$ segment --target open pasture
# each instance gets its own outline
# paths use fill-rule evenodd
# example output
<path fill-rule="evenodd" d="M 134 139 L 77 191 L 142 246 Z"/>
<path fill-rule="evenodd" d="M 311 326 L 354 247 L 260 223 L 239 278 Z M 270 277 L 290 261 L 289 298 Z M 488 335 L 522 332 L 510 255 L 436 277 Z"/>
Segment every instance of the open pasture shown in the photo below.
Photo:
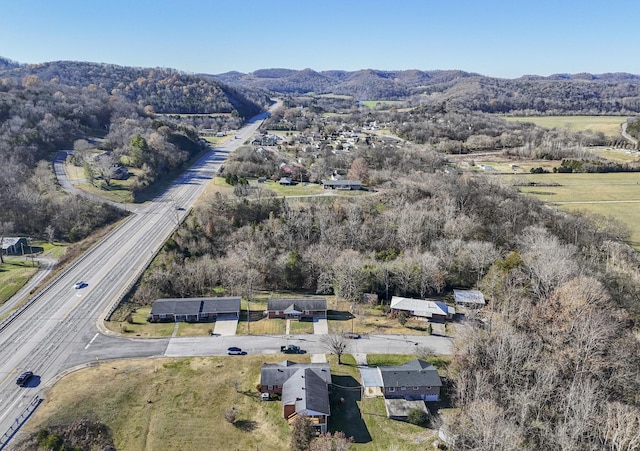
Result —
<path fill-rule="evenodd" d="M 536 197 L 540 200 L 564 211 L 585 210 L 594 213 L 613 217 L 626 225 L 631 233 L 631 243 L 635 248 L 640 248 L 640 173 L 609 173 L 605 174 L 535 174 L 511 176 L 505 176 L 509 183 L 521 185 L 533 181 L 537 186 L 518 186 L 519 192 Z"/>
<path fill-rule="evenodd" d="M 626 120 L 626 116 L 505 116 L 506 121 L 517 122 L 530 122 L 541 127 L 548 128 L 566 128 L 577 131 L 582 131 L 591 130 L 595 132 L 602 132 L 608 136 L 616 136 L 620 134 L 621 126 Z"/>

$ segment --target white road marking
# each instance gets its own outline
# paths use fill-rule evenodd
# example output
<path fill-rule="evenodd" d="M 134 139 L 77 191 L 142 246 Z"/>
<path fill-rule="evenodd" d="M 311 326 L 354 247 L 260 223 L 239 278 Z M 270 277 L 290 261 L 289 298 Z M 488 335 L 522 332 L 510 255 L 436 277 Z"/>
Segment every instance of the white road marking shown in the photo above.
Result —
<path fill-rule="evenodd" d="M 0 421 L 2 421 L 15 406 L 17 403 L 21 401 L 21 398 L 18 398 L 12 403 L 10 407 L 6 409 L 4 414 L 0 416 Z"/>
<path fill-rule="evenodd" d="M 99 333 L 96 333 L 92 339 L 90 341 L 85 347 L 84 349 L 87 350 L 97 337 L 98 337 Z"/>

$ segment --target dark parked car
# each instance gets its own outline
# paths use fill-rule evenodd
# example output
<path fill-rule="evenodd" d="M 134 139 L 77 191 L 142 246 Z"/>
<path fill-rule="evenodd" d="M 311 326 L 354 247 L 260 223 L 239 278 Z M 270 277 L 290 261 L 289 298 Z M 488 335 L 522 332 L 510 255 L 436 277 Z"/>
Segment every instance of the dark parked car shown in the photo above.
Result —
<path fill-rule="evenodd" d="M 30 380 L 33 375 L 33 371 L 26 371 L 21 374 L 18 378 L 16 382 L 19 386 L 25 386 L 29 380 Z"/>

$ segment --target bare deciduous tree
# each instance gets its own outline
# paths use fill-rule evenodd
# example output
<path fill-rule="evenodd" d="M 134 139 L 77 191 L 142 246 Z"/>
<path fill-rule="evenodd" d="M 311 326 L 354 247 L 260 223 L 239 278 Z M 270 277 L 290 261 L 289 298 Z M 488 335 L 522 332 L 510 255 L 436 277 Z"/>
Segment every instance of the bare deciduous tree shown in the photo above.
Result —
<path fill-rule="evenodd" d="M 336 355 L 338 359 L 338 363 L 342 364 L 341 358 L 348 350 L 350 346 L 350 339 L 344 334 L 326 334 L 321 339 L 323 346 L 330 352 Z"/>

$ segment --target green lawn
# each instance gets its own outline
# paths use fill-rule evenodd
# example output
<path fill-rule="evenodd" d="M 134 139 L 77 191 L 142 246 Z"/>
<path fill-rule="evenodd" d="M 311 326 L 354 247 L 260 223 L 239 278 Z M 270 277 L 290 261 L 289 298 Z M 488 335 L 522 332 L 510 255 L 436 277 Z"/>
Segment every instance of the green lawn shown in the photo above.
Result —
<path fill-rule="evenodd" d="M 235 450 L 288 450 L 291 429 L 283 418 L 281 403 L 260 401 L 256 388 L 262 364 L 283 361 L 283 355 L 259 355 L 261 356 L 127 360 L 102 363 L 73 373 L 65 377 L 46 393 L 45 399 L 24 428 L 24 433 L 35 432 L 48 425 L 76 421 L 85 417 L 106 424 L 112 432 L 117 450 L 163 449 L 198 450 L 216 448 Z M 359 373 L 351 356 L 344 355 L 345 365 L 338 365 L 334 355 L 329 358 L 334 386 L 331 402 L 330 432 L 339 430 L 356 439 L 351 449 L 378 450 L 430 450 L 437 431 L 386 418 L 383 399 L 360 398 Z M 231 407 L 236 407 L 238 420 L 232 425 L 224 420 L 224 412 Z M 309 362 L 309 355 L 287 355 L 286 359 L 299 362 Z"/>
<path fill-rule="evenodd" d="M 307 184 L 301 183 L 291 186 L 281 185 L 277 182 L 268 180 L 263 184 L 264 188 L 268 189 L 274 192 L 279 196 L 298 196 L 322 194 L 324 190 L 322 186 L 318 184 Z M 252 186 L 255 182 L 251 182 Z"/>
<path fill-rule="evenodd" d="M 402 101 L 378 100 L 369 100 L 367 101 L 361 101 L 362 105 L 372 109 L 378 106 L 385 108 L 389 108 L 394 107 L 401 106 L 406 104 L 406 102 Z"/>
<path fill-rule="evenodd" d="M 37 272 L 38 266 L 33 266 L 31 261 L 16 257 L 4 257 L 5 263 L 0 263 L 0 305 L 2 305 L 24 286 L 27 281 Z"/>
<path fill-rule="evenodd" d="M 313 334 L 314 330 L 313 321 L 290 321 L 290 334 Z"/>
<path fill-rule="evenodd" d="M 607 174 L 532 174 L 520 176 L 505 176 L 510 183 L 534 182 L 539 184 L 556 183 L 561 186 L 519 186 L 520 192 L 536 197 L 542 201 L 562 210 L 567 211 L 584 210 L 618 219 L 628 227 L 631 233 L 631 243 L 635 248 L 640 248 L 640 173 L 609 173 Z"/>
<path fill-rule="evenodd" d="M 626 121 L 626 116 L 528 116 L 524 117 L 508 116 L 503 117 L 508 121 L 515 122 L 531 122 L 539 126 L 546 128 L 568 128 L 572 130 L 580 131 L 591 130 L 597 132 L 602 132 L 608 136 L 615 136 L 620 134 L 620 125 Z"/>

